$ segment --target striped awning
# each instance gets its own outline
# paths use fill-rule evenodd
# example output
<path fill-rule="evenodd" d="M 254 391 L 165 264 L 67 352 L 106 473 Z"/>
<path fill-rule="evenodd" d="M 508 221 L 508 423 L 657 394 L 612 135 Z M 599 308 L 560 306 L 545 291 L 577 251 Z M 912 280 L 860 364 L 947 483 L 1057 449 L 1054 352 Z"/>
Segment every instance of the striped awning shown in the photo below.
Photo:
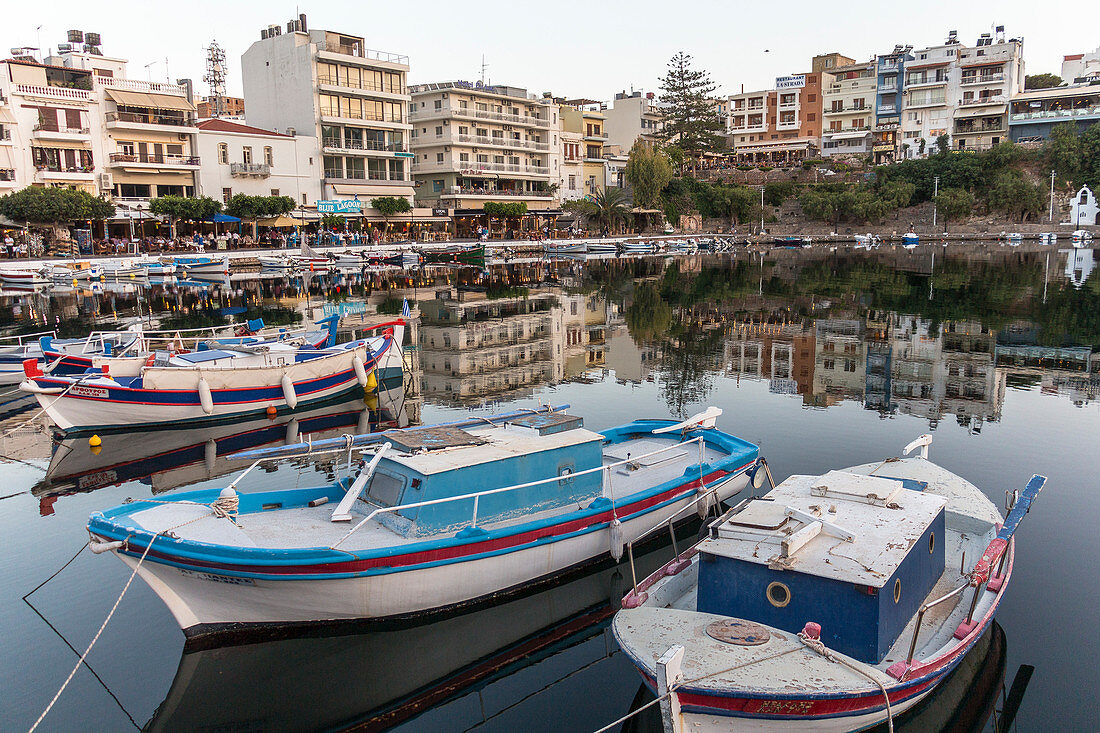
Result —
<path fill-rule="evenodd" d="M 127 90 L 115 89 L 107 89 L 106 93 L 117 104 L 130 107 L 146 108 L 166 110 L 174 110 L 195 111 L 196 107 L 184 97 L 157 93 L 136 92 Z"/>

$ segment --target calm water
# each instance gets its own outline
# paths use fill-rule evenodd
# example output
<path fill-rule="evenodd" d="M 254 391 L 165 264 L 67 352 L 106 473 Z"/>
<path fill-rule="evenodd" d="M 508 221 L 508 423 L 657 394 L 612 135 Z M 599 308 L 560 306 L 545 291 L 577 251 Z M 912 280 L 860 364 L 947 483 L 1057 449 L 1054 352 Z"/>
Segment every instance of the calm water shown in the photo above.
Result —
<path fill-rule="evenodd" d="M 292 424 L 281 418 L 201 430 L 107 436 L 98 455 L 83 440 L 54 444 L 43 434 L 23 429 L 5 438 L 0 528 L 5 558 L 0 573 L 0 729 L 28 729 L 76 662 L 71 645 L 83 651 L 129 575 L 118 559 L 84 553 L 30 598 L 41 617 L 20 598 L 63 565 L 87 539 L 83 526 L 89 513 L 134 497 L 178 489 L 217 486 L 241 466 L 223 459 L 232 450 L 293 440 L 297 434 L 336 435 L 385 423 L 436 422 L 472 411 L 566 402 L 596 430 L 643 416 L 685 415 L 711 404 L 724 408 L 721 427 L 760 444 L 778 480 L 792 473 L 813 473 L 890 456 L 922 432 L 933 432 L 932 458 L 983 488 L 999 505 L 1035 471 L 1050 476 L 1047 487 L 1019 533 L 1015 578 L 998 615 L 999 625 L 909 730 L 980 727 L 1022 664 L 1036 667 L 1017 719 L 1018 730 L 1097 730 L 1098 608 L 1095 578 L 1100 374 L 1100 276 L 1091 275 L 1094 252 L 975 247 L 967 251 L 940 248 L 857 253 L 789 250 L 731 256 L 502 263 L 479 268 L 282 280 L 247 276 L 213 284 L 159 283 L 0 294 L 0 325 L 25 330 L 45 325 L 68 333 L 143 316 L 196 326 L 229 312 L 267 310 L 269 321 L 397 304 L 406 296 L 420 304 L 409 389 L 379 405 L 353 401 L 307 411 Z M 87 661 L 45 721 L 41 729 L 290 730 L 344 728 L 450 731 L 588 731 L 603 726 L 648 699 L 606 628 L 629 579 L 629 569 L 606 567 L 543 592 L 428 625 L 382 632 L 357 631 L 218 648 L 184 649 L 184 637 L 159 599 L 137 580 Z M 242 491 L 332 480 L 334 466 L 296 461 L 247 477 Z M 667 559 L 672 550 L 658 546 L 638 562 L 648 569 Z M 626 729 L 647 730 L 644 718 Z"/>

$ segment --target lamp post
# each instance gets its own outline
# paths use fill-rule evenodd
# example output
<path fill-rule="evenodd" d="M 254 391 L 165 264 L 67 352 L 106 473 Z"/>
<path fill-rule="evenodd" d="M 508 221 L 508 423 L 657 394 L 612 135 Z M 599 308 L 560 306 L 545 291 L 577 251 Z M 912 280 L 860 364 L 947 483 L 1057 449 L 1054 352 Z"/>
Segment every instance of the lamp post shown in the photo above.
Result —
<path fill-rule="evenodd" d="M 934 187 L 933 202 L 934 206 L 933 213 L 933 220 L 932 224 L 934 229 L 935 229 L 937 221 L 938 186 L 939 180 L 939 176 L 934 176 Z"/>
<path fill-rule="evenodd" d="M 1055 176 L 1055 172 L 1053 169 L 1051 172 L 1050 196 L 1049 201 L 1049 218 L 1048 220 L 1051 224 L 1053 221 L 1053 200 L 1054 192 Z"/>

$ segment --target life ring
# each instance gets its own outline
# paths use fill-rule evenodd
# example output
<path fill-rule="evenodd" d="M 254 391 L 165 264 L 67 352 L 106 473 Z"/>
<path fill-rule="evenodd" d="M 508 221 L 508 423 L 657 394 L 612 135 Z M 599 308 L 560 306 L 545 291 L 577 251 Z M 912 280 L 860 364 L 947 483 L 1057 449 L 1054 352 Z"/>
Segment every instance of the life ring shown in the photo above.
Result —
<path fill-rule="evenodd" d="M 144 366 L 146 367 L 150 367 L 154 366 L 156 359 L 155 354 L 151 354 L 146 358 Z"/>

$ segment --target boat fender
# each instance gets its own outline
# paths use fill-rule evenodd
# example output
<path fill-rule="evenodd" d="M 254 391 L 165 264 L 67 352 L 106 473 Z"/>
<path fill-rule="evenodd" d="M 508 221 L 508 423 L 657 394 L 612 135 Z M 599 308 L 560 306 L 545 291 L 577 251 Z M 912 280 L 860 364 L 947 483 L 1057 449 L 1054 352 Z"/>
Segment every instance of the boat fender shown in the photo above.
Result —
<path fill-rule="evenodd" d="M 121 541 L 99 542 L 92 541 L 94 542 L 89 542 L 89 548 L 93 553 L 98 554 L 118 549 L 122 547 L 124 543 Z"/>
<path fill-rule="evenodd" d="M 211 389 L 204 377 L 200 377 L 198 383 L 199 400 L 203 410 L 208 415 L 212 413 L 214 408 Z"/>
<path fill-rule="evenodd" d="M 360 356 L 357 353 L 353 358 L 352 363 L 358 383 L 362 387 L 367 387 L 368 377 L 364 362 Z"/>
<path fill-rule="evenodd" d="M 294 409 L 298 402 L 298 398 L 296 394 L 293 381 L 287 374 L 284 374 L 281 380 L 281 385 L 285 400 L 290 409 Z"/>
<path fill-rule="evenodd" d="M 610 553 L 614 560 L 619 561 L 624 554 L 625 540 L 624 532 L 621 521 L 617 518 L 613 518 L 609 525 Z"/>
<path fill-rule="evenodd" d="M 215 467 L 218 450 L 217 442 L 213 437 L 206 441 L 204 448 L 204 463 L 208 476 L 212 476 Z"/>
<path fill-rule="evenodd" d="M 708 491 L 702 495 L 696 503 L 698 516 L 702 519 L 706 518 L 714 505 L 716 497 L 716 493 L 712 491 Z"/>

